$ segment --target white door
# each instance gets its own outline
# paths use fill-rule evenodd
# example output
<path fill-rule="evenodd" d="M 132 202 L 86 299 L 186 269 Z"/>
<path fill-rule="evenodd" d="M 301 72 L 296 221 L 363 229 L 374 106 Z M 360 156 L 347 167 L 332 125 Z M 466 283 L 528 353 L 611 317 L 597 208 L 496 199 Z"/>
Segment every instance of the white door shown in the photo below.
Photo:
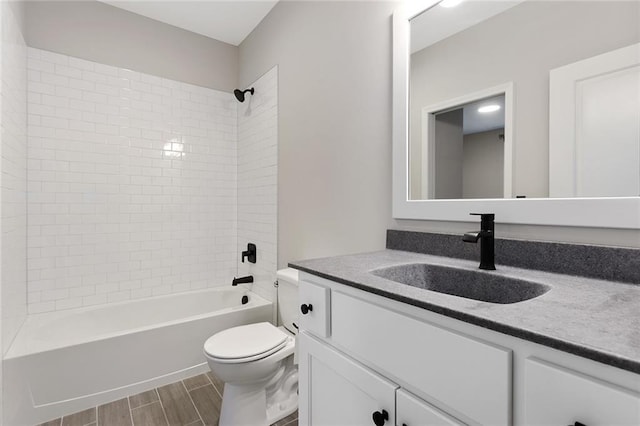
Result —
<path fill-rule="evenodd" d="M 554 69 L 550 73 L 550 197 L 627 197 L 640 195 L 640 43 Z"/>
<path fill-rule="evenodd" d="M 373 417 L 375 413 L 380 425 L 393 425 L 395 418 L 395 393 L 396 385 L 312 337 L 305 332 L 301 332 L 298 337 L 299 351 L 299 424 L 314 426 L 352 426 L 375 425 Z"/>

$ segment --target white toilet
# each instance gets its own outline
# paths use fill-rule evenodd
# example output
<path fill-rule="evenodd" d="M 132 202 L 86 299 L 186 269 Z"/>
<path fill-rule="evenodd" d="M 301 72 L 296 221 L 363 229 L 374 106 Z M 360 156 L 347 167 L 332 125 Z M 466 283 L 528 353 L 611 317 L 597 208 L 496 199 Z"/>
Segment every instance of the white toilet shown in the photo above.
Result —
<path fill-rule="evenodd" d="M 204 352 L 210 368 L 225 384 L 219 426 L 256 426 L 269 425 L 292 413 L 297 409 L 298 397 L 298 379 L 297 364 L 294 360 L 297 328 L 294 324 L 297 320 L 298 290 L 298 272 L 290 268 L 277 271 L 278 285 L 278 297 L 277 306 L 281 328 L 266 322 L 239 326 L 224 330 L 210 337 L 204 344 Z"/>

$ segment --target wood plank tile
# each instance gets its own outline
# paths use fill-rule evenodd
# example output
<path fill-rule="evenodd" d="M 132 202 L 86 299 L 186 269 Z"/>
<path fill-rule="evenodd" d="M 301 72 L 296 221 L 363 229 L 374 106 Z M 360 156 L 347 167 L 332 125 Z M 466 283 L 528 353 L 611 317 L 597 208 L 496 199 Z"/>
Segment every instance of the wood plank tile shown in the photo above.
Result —
<path fill-rule="evenodd" d="M 51 420 L 46 422 L 39 425 L 37 426 L 60 426 L 61 424 L 62 418 L 58 418 L 58 419 Z"/>
<path fill-rule="evenodd" d="M 187 425 L 184 426 L 204 426 L 203 422 L 200 420 L 197 421 L 192 423 L 191 423 Z"/>
<path fill-rule="evenodd" d="M 158 393 L 170 425 L 182 426 L 201 420 L 182 382 L 178 382 L 158 388 Z"/>
<path fill-rule="evenodd" d="M 97 423 L 101 426 L 131 426 L 131 416 L 127 397 L 113 402 L 99 406 L 97 410 L 98 418 Z"/>
<path fill-rule="evenodd" d="M 297 409 L 295 412 L 283 418 L 277 422 L 272 425 L 273 426 L 289 426 L 290 424 L 291 423 L 295 421 L 297 423 L 295 423 L 297 426 L 298 413 Z"/>
<path fill-rule="evenodd" d="M 156 389 L 153 389 L 148 391 L 137 394 L 129 397 L 129 402 L 131 409 L 133 409 L 159 400 Z"/>
<path fill-rule="evenodd" d="M 205 373 L 200 375 L 185 379 L 183 381 L 188 392 L 193 389 L 211 384 L 211 382 Z"/>
<path fill-rule="evenodd" d="M 217 377 L 213 372 L 208 372 L 207 375 L 220 395 L 223 395 L 224 389 L 224 382 Z"/>
<path fill-rule="evenodd" d="M 201 418 L 207 426 L 217 426 L 219 421 L 222 399 L 211 384 L 207 386 L 201 387 L 190 391 L 191 397 L 199 413 Z"/>
<path fill-rule="evenodd" d="M 160 402 L 158 401 L 131 410 L 134 426 L 164 426 L 168 425 L 165 415 Z"/>
<path fill-rule="evenodd" d="M 62 426 L 84 426 L 96 422 L 96 408 L 94 407 L 89 409 L 69 415 L 63 417 L 62 422 Z"/>
<path fill-rule="evenodd" d="M 286 424 L 285 426 L 298 426 L 298 420 L 296 417 L 296 419 Z"/>

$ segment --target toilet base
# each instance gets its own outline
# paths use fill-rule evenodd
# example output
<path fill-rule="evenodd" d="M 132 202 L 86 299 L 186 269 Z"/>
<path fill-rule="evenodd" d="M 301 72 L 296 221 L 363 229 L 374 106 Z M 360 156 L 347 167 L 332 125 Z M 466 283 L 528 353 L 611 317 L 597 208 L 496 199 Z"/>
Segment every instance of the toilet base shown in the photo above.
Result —
<path fill-rule="evenodd" d="M 297 410 L 298 402 L 298 378 L 297 367 L 292 361 L 293 357 L 289 357 L 278 370 L 269 379 L 255 383 L 245 383 L 239 384 L 225 383 L 219 426 L 268 426 L 289 415 Z"/>

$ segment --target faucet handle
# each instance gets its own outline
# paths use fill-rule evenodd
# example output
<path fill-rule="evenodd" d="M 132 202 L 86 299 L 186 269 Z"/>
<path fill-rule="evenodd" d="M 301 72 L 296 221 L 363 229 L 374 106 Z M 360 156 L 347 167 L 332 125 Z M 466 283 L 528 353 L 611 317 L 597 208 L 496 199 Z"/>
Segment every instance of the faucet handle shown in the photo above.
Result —
<path fill-rule="evenodd" d="M 494 220 L 495 218 L 495 214 L 493 213 L 470 213 L 470 215 L 482 216 L 481 217 L 481 219 L 482 221 L 487 220 Z"/>

